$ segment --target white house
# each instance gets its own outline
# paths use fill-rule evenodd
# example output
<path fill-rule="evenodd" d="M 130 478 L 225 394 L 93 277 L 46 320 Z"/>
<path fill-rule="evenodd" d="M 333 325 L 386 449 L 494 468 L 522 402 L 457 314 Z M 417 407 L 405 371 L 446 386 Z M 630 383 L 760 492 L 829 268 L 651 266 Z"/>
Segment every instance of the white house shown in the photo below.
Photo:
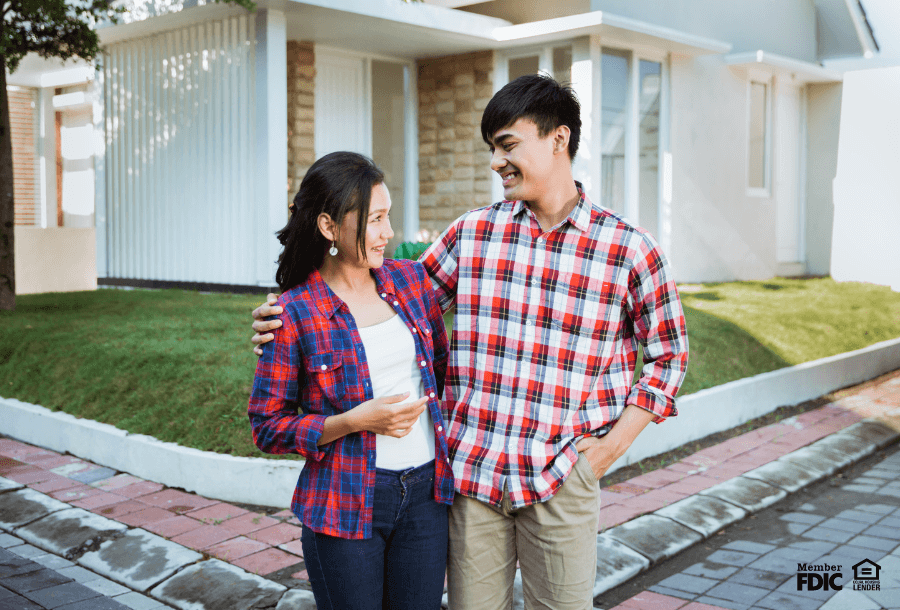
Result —
<path fill-rule="evenodd" d="M 10 82 L 35 100 L 37 166 L 35 218 L 49 228 L 59 207 L 64 227 L 84 222 L 95 227 L 96 277 L 99 284 L 273 286 L 278 245 L 272 234 L 286 222 L 286 205 L 309 165 L 322 154 L 343 148 L 369 154 L 385 169 L 394 204 L 395 241 L 430 240 L 461 212 L 502 198 L 479 128 L 481 112 L 494 92 L 516 76 L 541 70 L 572 84 L 582 103 L 584 133 L 574 172 L 594 199 L 629 216 L 656 235 L 672 261 L 678 281 L 718 281 L 829 273 L 832 265 L 833 181 L 837 172 L 843 70 L 822 66 L 830 60 L 880 55 L 877 35 L 862 6 L 871 0 L 590 0 L 524 1 L 262 0 L 255 14 L 223 3 L 192 7 L 99 30 L 105 53 L 100 67 L 87 84 L 40 80 L 55 72 L 45 66 L 12 74 Z M 48 128 L 70 120 L 83 127 L 92 120 L 96 144 L 91 159 L 55 172 L 58 137 Z M 68 201 L 69 173 L 89 169 L 94 176 L 91 213 Z M 53 120 L 54 106 L 82 113 Z M 90 142 L 90 135 L 71 133 L 78 143 Z"/>

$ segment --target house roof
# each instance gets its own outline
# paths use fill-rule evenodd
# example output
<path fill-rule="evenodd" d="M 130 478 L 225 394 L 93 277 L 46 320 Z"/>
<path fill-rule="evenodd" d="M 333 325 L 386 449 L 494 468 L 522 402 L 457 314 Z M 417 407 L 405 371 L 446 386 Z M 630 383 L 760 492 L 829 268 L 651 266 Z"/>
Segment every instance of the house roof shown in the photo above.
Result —
<path fill-rule="evenodd" d="M 514 25 L 504 20 L 423 3 L 408 3 L 392 0 L 260 0 L 259 7 L 283 10 L 286 18 L 288 39 L 314 42 L 325 45 L 403 58 L 432 57 L 491 49 L 500 49 L 565 40 L 591 34 L 598 34 L 610 40 L 648 46 L 671 52 L 691 55 L 729 52 L 731 44 L 599 11 Z M 244 9 L 221 4 L 208 4 L 138 22 L 105 27 L 99 31 L 103 45 L 242 13 Z"/>
<path fill-rule="evenodd" d="M 861 0 L 815 0 L 817 27 L 818 59 L 821 61 L 830 59 L 863 56 L 870 59 L 879 49 L 869 18 Z"/>
<path fill-rule="evenodd" d="M 724 56 L 725 63 L 734 66 L 757 69 L 781 77 L 786 77 L 798 84 L 813 83 L 839 82 L 844 79 L 841 72 L 825 68 L 818 64 L 794 59 L 759 50 L 754 52 L 737 53 Z"/>

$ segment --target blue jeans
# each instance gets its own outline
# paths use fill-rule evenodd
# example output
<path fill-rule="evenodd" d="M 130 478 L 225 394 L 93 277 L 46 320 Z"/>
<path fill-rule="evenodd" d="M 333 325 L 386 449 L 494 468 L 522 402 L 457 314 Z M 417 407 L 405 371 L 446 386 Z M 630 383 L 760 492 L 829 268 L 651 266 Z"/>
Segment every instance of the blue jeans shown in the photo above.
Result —
<path fill-rule="evenodd" d="M 303 527 L 301 540 L 306 565 L 318 610 L 438 610 L 441 604 L 446 566 L 448 542 L 448 506 L 435 502 L 433 489 L 435 466 L 433 462 L 403 471 L 376 469 L 373 512 L 373 535 L 370 539 L 350 540 L 317 533 Z"/>

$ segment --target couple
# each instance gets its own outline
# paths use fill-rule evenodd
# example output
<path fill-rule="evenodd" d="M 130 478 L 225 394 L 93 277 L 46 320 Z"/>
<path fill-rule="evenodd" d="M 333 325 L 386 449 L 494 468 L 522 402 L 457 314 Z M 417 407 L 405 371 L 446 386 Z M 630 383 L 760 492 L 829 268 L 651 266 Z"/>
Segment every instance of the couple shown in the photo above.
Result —
<path fill-rule="evenodd" d="M 390 199 L 381 174 L 369 160 L 351 153 L 335 153 L 319 160 L 308 172 L 294 201 L 295 211 L 279 238 L 285 246 L 276 276 L 283 293 L 276 308 L 265 304 L 254 312 L 256 332 L 262 346 L 249 409 L 255 442 L 264 452 L 299 453 L 307 458 L 291 506 L 303 525 L 304 556 L 319 610 L 335 608 L 439 609 L 445 566 L 452 610 L 510 609 L 517 561 L 521 567 L 526 608 L 591 609 L 600 503 L 598 480 L 649 423 L 675 415 L 674 398 L 687 366 L 687 340 L 683 314 L 668 263 L 651 236 L 614 213 L 592 203 L 571 174 L 581 128 L 579 103 L 571 90 L 542 75 L 522 76 L 502 88 L 485 108 L 481 132 L 492 152 L 491 168 L 502 176 L 505 200 L 457 218 L 417 263 L 384 259 L 384 247 L 393 234 L 388 219 Z M 455 306 L 453 340 L 449 347 L 441 313 Z M 640 381 L 631 381 L 639 344 L 645 349 Z"/>

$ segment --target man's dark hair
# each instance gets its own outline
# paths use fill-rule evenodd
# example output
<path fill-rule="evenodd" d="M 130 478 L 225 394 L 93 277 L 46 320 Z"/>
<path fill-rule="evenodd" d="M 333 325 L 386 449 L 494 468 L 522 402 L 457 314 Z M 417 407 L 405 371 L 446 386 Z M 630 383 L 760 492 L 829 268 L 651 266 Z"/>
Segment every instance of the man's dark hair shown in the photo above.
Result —
<path fill-rule="evenodd" d="M 484 111 L 481 123 L 481 131 L 483 139 L 491 147 L 491 140 L 498 131 L 508 127 L 521 118 L 529 119 L 536 124 L 539 136 L 543 137 L 561 125 L 566 125 L 570 130 L 568 149 L 570 159 L 574 159 L 579 145 L 581 126 L 580 105 L 574 92 L 571 87 L 562 85 L 549 76 L 543 74 L 524 75 L 507 84 L 493 96 Z"/>
<path fill-rule="evenodd" d="M 334 152 L 320 158 L 309 168 L 290 207 L 292 214 L 286 226 L 276 234 L 284 248 L 279 257 L 276 280 L 282 292 L 289 290 L 305 281 L 313 269 L 321 268 L 328 242 L 318 228 L 318 218 L 321 213 L 327 213 L 337 225 L 341 224 L 347 212 L 358 211 L 356 239 L 359 249 L 366 258 L 365 229 L 368 218 L 372 191 L 374 187 L 384 182 L 384 174 L 369 157 L 351 152 Z"/>

